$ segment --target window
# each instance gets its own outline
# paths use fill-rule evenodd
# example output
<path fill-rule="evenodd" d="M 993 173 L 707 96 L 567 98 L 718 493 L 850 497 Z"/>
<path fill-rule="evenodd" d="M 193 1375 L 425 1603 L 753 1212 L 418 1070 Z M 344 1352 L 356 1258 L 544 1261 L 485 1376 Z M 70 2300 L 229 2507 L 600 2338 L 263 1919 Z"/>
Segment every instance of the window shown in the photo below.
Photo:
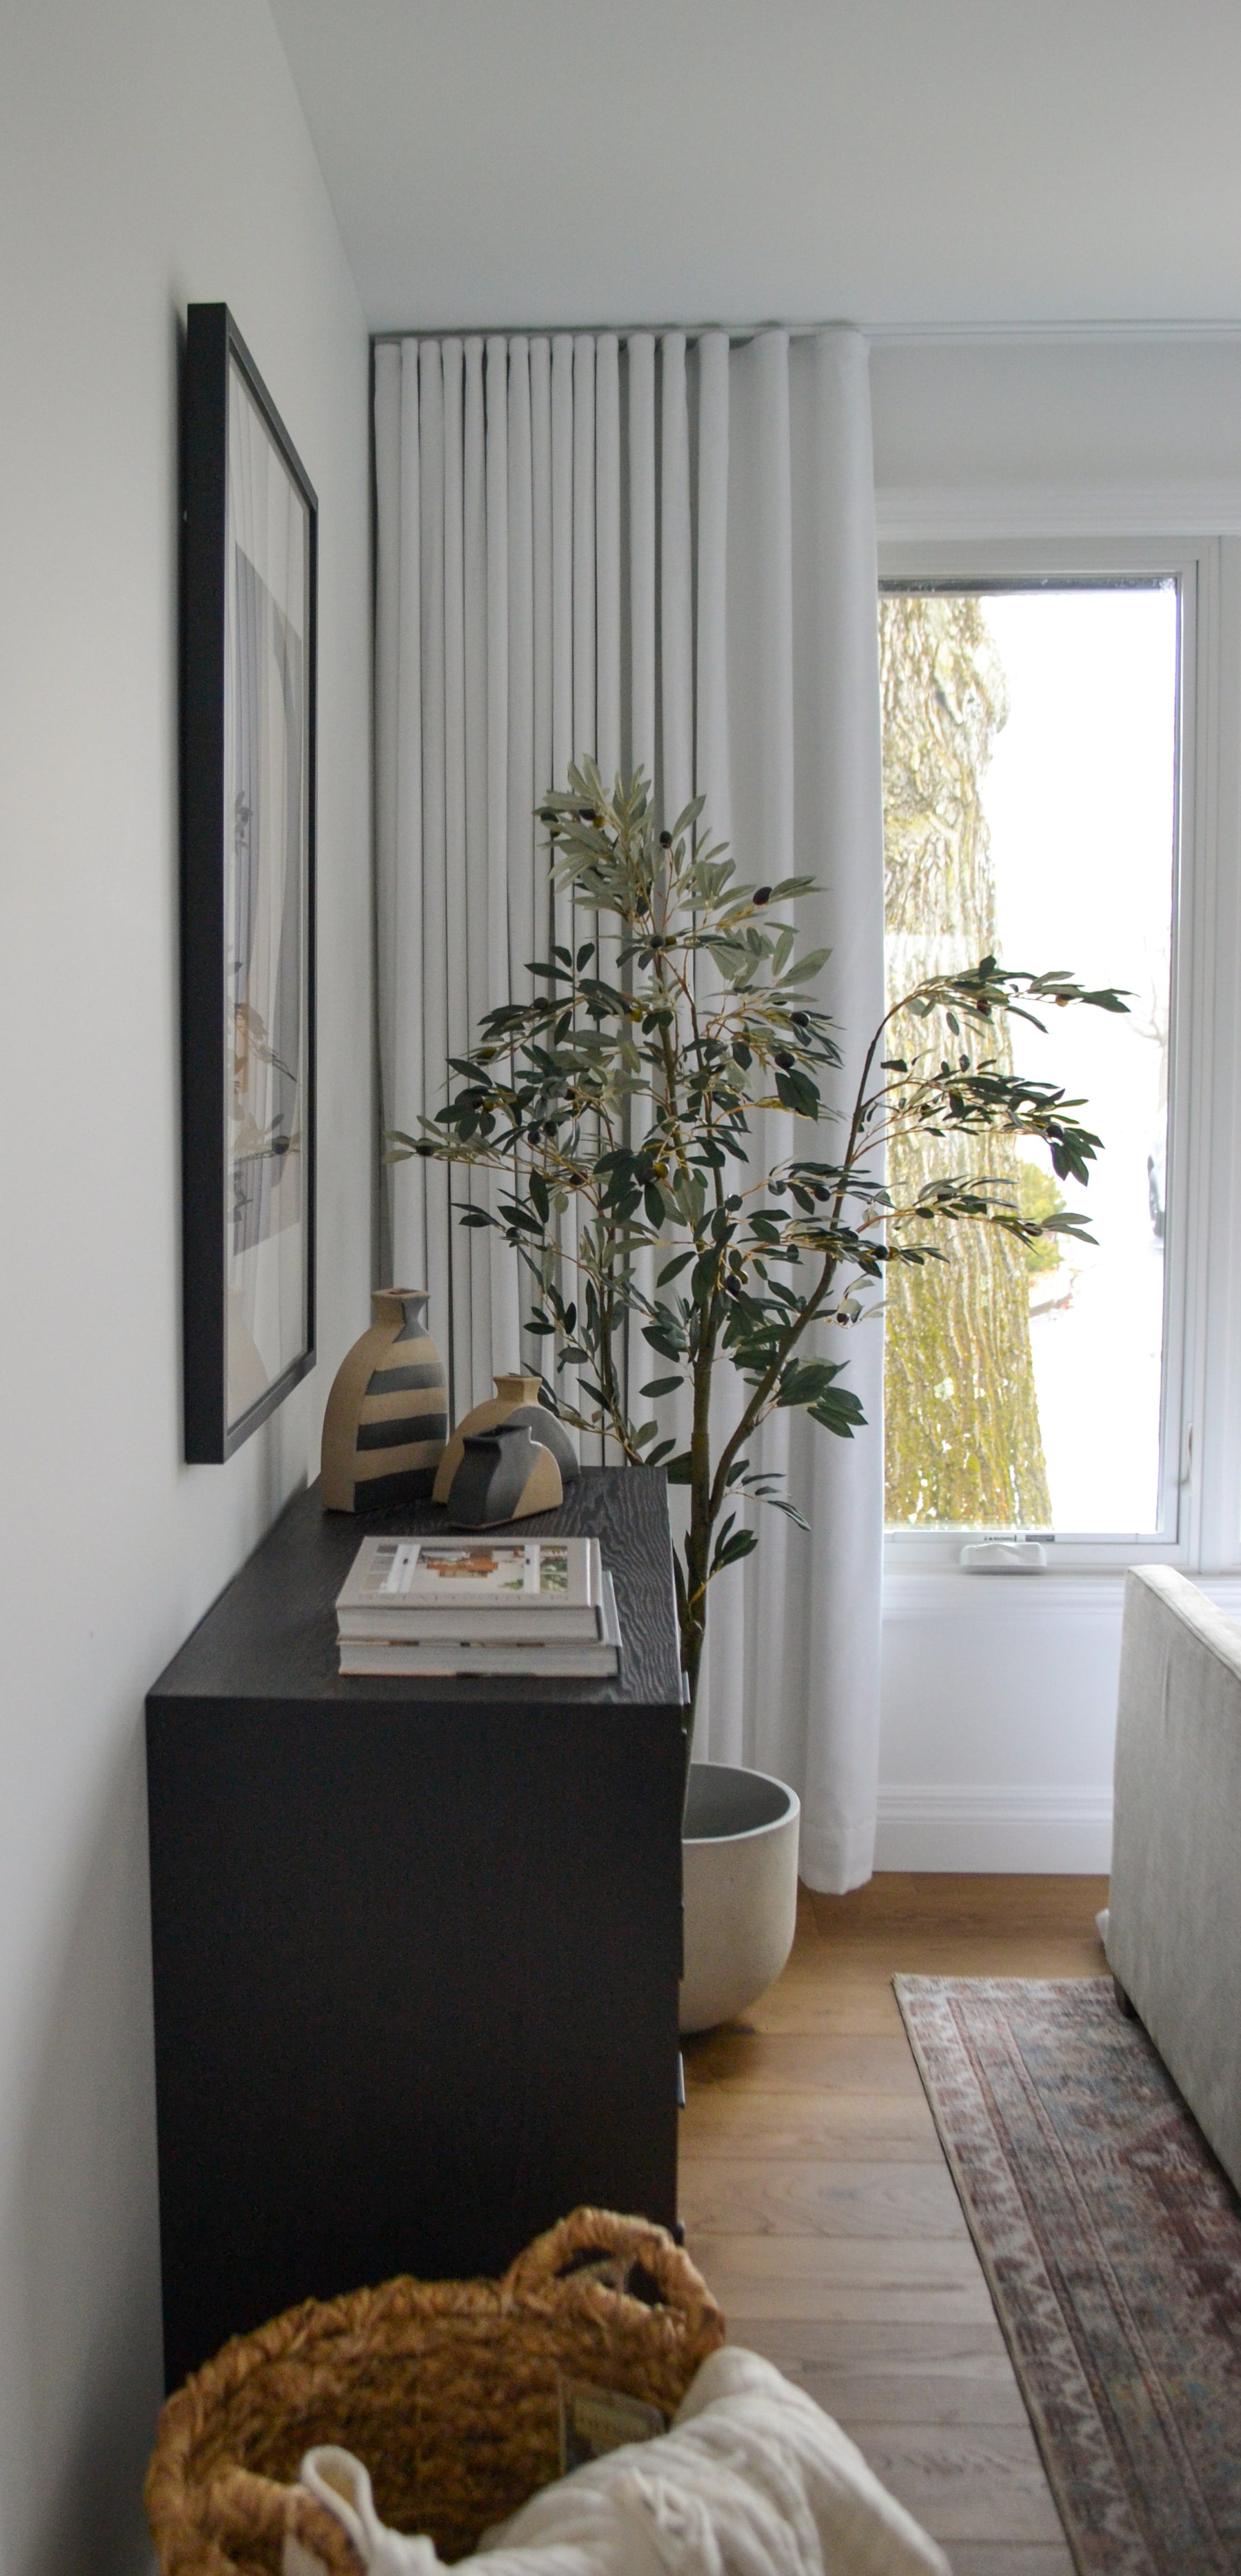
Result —
<path fill-rule="evenodd" d="M 1023 1246 L 988 1229 L 961 1227 L 952 1242 L 953 1262 L 891 1273 L 888 1286 L 886 1486 L 890 1525 L 1156 1535 L 1166 1526 L 1160 1475 L 1163 1415 L 1168 1080 L 1177 796 L 1179 587 L 1172 576 L 888 587 L 881 603 L 889 1003 L 929 974 L 994 951 L 1009 965 L 1065 968 L 1088 984 L 1119 984 L 1132 996 L 1127 1019 L 1086 1010 L 1051 1014 L 1046 1034 L 1015 1021 L 999 1042 L 1001 1062 L 1063 1085 L 1105 1144 L 1088 1191 L 1057 1181 L 1046 1153 L 1021 1141 L 996 1140 L 979 1163 L 1033 1216 L 1080 1208 L 1097 1242 Z M 900 1149 L 889 1178 L 902 1200 L 939 1173 L 969 1168 L 959 1139 L 919 1140 Z M 894 1053 L 915 1054 L 927 1035 L 915 1022 L 897 1024 Z"/>
<path fill-rule="evenodd" d="M 1134 989 L 1130 1021 L 1058 1014 L 1044 1041 L 1014 1033 L 1014 1061 L 1087 1098 L 1106 1146 L 1083 1201 L 1098 1250 L 1018 1280 L 977 1271 L 940 1325 L 940 1364 L 927 1317 L 888 1311 L 888 1546 L 894 1571 L 956 1566 L 963 1530 L 1036 1530 L 1056 1536 L 1056 1565 L 1088 1572 L 1159 1557 L 1195 1569 L 1225 1569 L 1241 1561 L 1241 945 L 1241 541 L 1127 538 L 888 542 L 881 552 L 888 820 L 888 964 L 894 985 L 923 937 L 943 942 L 926 959 L 984 950 L 962 886 L 917 908 L 893 833 L 914 841 L 933 784 L 909 754 L 918 672 L 899 672 L 899 626 L 916 623 L 919 602 L 958 619 L 958 703 L 953 707 L 953 653 L 929 685 L 940 766 L 955 749 L 959 828 L 970 790 L 987 853 L 967 853 L 1007 962 L 1065 968 Z M 1053 1179 L 1024 1148 L 1012 1184 L 1034 1207 Z M 982 659 L 960 697 L 969 628 Z M 1098 1053 L 1120 1029 L 1120 1051 L 1099 1075 Z M 1056 653 L 1039 642 L 1062 619 Z"/>

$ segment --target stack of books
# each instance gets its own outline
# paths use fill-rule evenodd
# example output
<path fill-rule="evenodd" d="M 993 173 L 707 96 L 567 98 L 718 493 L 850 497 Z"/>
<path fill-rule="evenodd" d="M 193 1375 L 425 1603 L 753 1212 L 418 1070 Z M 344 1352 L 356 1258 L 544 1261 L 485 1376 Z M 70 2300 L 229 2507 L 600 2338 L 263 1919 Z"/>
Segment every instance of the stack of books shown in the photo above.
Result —
<path fill-rule="evenodd" d="M 616 1672 L 621 1641 L 613 1586 L 594 1537 L 542 1540 L 371 1536 L 364 1541 L 336 1604 L 342 1674 L 608 1677 Z"/>

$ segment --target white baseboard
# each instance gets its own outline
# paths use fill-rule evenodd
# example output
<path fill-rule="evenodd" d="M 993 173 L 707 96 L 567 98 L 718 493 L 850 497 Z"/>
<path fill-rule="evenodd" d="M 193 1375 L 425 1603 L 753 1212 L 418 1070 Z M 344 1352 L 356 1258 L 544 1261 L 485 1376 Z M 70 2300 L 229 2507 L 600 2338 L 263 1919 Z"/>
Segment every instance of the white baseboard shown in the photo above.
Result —
<path fill-rule="evenodd" d="M 1014 1785 L 972 1786 L 893 1783 L 879 1788 L 875 1867 L 879 1870 L 977 1873 L 1094 1874 L 1107 1872 L 1111 1864 L 1112 1787 L 1086 1789 L 1073 1786 L 1027 1789 Z"/>

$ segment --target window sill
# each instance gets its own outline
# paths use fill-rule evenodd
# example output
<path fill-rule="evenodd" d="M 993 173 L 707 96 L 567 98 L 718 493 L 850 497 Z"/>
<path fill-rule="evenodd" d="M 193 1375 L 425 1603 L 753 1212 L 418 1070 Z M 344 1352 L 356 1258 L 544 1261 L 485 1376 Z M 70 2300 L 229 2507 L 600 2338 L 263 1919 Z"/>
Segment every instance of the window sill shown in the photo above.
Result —
<path fill-rule="evenodd" d="M 960 1564 L 961 1548 L 984 1539 L 1009 1533 L 972 1530 L 934 1531 L 886 1530 L 884 1548 L 885 1577 L 912 1573 L 954 1576 L 973 1585 L 999 1582 L 1033 1586 L 1070 1575 L 1120 1576 L 1132 1565 L 1155 1563 L 1184 1565 L 1184 1549 L 1177 1541 L 1146 1535 L 1089 1536 L 1029 1534 L 1042 1539 L 1049 1560 L 1045 1570 L 1016 1574 L 990 1569 L 968 1569 Z"/>
<path fill-rule="evenodd" d="M 970 1621 L 999 1615 L 1006 1622 L 1032 1615 L 1036 1618 L 1098 1616 L 1119 1620 L 1126 1574 L 1131 1566 L 1155 1563 L 1177 1564 L 1177 1551 L 1170 1546 L 1117 1542 L 1096 1546 L 1090 1562 L 1069 1560 L 1068 1554 L 1039 1574 L 968 1573 L 946 1554 L 915 1556 L 912 1550 L 890 1540 L 884 1554 L 883 1617 L 888 1622 L 931 1616 Z M 1179 1566 L 1216 1606 L 1241 1623 L 1241 1568 L 1202 1572 Z"/>

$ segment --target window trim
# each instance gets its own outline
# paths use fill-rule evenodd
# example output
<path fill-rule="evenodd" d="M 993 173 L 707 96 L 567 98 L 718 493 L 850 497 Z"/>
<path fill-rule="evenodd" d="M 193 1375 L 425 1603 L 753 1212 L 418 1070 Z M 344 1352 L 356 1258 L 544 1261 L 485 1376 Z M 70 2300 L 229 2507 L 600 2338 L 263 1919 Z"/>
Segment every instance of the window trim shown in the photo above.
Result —
<path fill-rule="evenodd" d="M 1165 1241 L 1164 1383 L 1161 1434 L 1161 1528 L 1159 1534 L 1056 1535 L 1049 1552 L 1051 1576 L 1117 1573 L 1130 1564 L 1165 1562 L 1190 1571 L 1231 1571 L 1241 1565 L 1241 1126 L 1236 1110 L 1241 1084 L 1241 904 L 1237 883 L 1241 821 L 1241 540 L 1146 531 L 1133 535 L 880 540 L 879 571 L 883 588 L 907 584 L 1172 577 L 1179 587 L 1180 631 L 1172 988 L 1170 1000 L 1168 1219 Z M 885 1532 L 885 1567 L 890 1576 L 958 1572 L 961 1546 L 976 1532 L 911 1528 Z"/>

